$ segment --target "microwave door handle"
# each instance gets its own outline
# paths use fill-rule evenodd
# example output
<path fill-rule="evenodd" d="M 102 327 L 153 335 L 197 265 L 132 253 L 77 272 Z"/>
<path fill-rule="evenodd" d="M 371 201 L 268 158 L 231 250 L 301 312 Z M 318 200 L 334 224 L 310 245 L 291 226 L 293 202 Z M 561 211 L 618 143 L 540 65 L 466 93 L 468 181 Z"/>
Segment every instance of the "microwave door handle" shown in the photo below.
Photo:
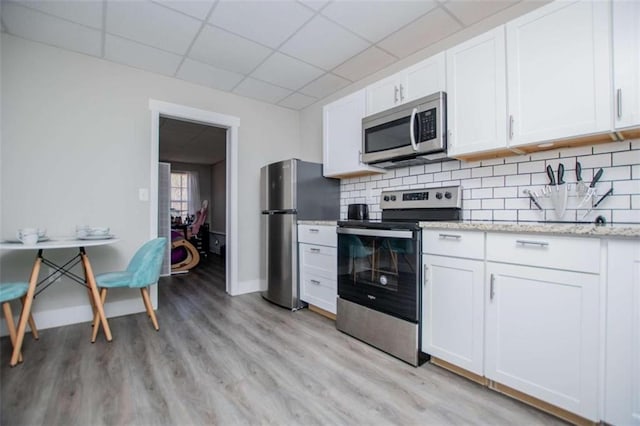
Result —
<path fill-rule="evenodd" d="M 418 112 L 418 108 L 414 108 L 411 114 L 410 125 L 410 140 L 414 151 L 418 151 L 418 147 L 416 143 L 414 130 L 415 126 L 415 119 Z"/>

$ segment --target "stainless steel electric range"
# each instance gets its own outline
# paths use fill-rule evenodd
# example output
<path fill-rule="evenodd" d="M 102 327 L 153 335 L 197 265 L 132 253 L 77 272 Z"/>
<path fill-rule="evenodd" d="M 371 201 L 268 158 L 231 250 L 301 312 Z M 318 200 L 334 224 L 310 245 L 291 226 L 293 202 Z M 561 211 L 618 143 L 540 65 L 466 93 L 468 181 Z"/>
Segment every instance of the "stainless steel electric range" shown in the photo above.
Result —
<path fill-rule="evenodd" d="M 461 201 L 462 189 L 458 186 L 433 188 L 384 191 L 381 196 L 382 221 L 338 221 L 338 293 L 336 323 L 338 329 L 415 366 L 422 364 L 429 357 L 420 351 L 421 343 L 421 308 L 422 256 L 420 221 L 461 221 Z"/>

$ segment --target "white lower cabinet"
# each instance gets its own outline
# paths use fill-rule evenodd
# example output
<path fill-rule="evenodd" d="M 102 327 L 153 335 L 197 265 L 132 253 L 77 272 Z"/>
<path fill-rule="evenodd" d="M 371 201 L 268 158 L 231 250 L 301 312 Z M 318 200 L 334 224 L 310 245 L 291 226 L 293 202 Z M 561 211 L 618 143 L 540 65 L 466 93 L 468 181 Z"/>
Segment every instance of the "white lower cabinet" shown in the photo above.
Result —
<path fill-rule="evenodd" d="M 487 262 L 486 342 L 485 373 L 487 378 L 592 420 L 598 420 L 599 275 L 524 266 Z"/>
<path fill-rule="evenodd" d="M 335 226 L 322 226 L 298 225 L 299 242 L 299 255 L 300 299 L 333 314 L 336 314 L 337 280 L 337 267 L 336 230 Z"/>
<path fill-rule="evenodd" d="M 478 375 L 483 375 L 483 324 L 484 262 L 480 260 L 461 259 L 443 256 L 425 255 L 423 260 L 425 273 L 423 295 L 422 351 Z"/>
<path fill-rule="evenodd" d="M 607 270 L 608 275 L 606 313 L 605 379 L 604 390 L 605 403 L 603 420 L 610 424 L 619 425 L 640 425 L 640 242 L 636 240 L 609 240 L 607 251 Z"/>

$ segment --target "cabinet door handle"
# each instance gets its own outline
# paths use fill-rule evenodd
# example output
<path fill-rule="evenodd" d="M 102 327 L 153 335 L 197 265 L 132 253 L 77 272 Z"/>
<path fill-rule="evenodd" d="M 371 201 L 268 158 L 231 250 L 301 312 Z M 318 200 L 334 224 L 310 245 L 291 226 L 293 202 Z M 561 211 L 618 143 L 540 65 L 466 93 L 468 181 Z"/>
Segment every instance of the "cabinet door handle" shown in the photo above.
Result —
<path fill-rule="evenodd" d="M 429 269 L 427 265 L 425 263 L 424 268 L 424 272 L 423 287 L 427 287 L 426 286 L 428 279 L 428 273 Z"/>
<path fill-rule="evenodd" d="M 458 240 L 459 240 L 463 237 L 461 235 L 453 234 L 448 234 L 440 233 L 439 236 L 440 239 L 445 239 L 450 238 Z"/>
<path fill-rule="evenodd" d="M 316 285 L 320 285 L 320 281 L 312 279 L 310 281 L 311 283 Z"/>
<path fill-rule="evenodd" d="M 399 90 L 398 86 L 394 86 L 394 103 L 397 103 L 398 101 L 398 96 Z"/>
<path fill-rule="evenodd" d="M 319 229 L 313 228 L 309 229 L 309 232 L 312 233 L 318 233 L 319 231 Z"/>
<path fill-rule="evenodd" d="M 310 251 L 314 253 L 319 253 L 320 251 L 320 249 L 318 248 L 310 248 Z"/>
<path fill-rule="evenodd" d="M 524 246 L 528 245 L 532 245 L 542 247 L 540 248 L 549 246 L 549 243 L 544 241 L 526 240 L 516 240 L 516 244 L 519 244 Z"/>
<path fill-rule="evenodd" d="M 490 300 L 493 300 L 495 293 L 495 275 L 492 273 L 490 277 Z"/>
<path fill-rule="evenodd" d="M 510 115 L 509 118 L 509 139 L 512 140 L 513 138 L 513 134 L 514 130 L 513 128 L 514 124 L 514 120 L 513 115 Z"/>
<path fill-rule="evenodd" d="M 622 89 L 617 89 L 616 97 L 617 109 L 617 115 L 618 119 L 621 119 L 622 117 Z"/>
<path fill-rule="evenodd" d="M 403 85 L 401 84 L 399 85 L 400 89 L 399 91 L 400 95 L 400 100 L 403 101 L 404 99 L 403 89 Z"/>

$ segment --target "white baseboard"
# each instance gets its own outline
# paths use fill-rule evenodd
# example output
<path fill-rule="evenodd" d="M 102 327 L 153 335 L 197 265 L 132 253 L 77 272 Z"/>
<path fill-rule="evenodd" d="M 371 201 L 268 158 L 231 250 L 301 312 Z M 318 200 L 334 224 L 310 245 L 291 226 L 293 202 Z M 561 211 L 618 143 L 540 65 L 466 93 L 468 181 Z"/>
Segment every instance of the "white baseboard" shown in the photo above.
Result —
<path fill-rule="evenodd" d="M 236 296 L 238 295 L 250 293 L 262 291 L 264 289 L 266 289 L 266 284 L 263 289 L 263 280 L 258 279 L 254 280 L 250 280 L 242 281 L 238 282 L 230 296 Z"/>
<path fill-rule="evenodd" d="M 93 317 L 91 307 L 88 305 L 74 306 L 37 312 L 33 312 L 33 316 L 38 330 L 43 330 L 56 327 L 92 321 Z M 105 305 L 105 315 L 109 318 L 138 313 L 146 311 L 141 297 L 134 298 L 112 302 L 107 301 Z M 9 335 L 4 320 L 0 326 L 0 336 L 4 336 Z M 19 317 L 14 314 L 14 320 L 17 326 Z M 90 328 L 87 332 L 90 338 Z"/>

